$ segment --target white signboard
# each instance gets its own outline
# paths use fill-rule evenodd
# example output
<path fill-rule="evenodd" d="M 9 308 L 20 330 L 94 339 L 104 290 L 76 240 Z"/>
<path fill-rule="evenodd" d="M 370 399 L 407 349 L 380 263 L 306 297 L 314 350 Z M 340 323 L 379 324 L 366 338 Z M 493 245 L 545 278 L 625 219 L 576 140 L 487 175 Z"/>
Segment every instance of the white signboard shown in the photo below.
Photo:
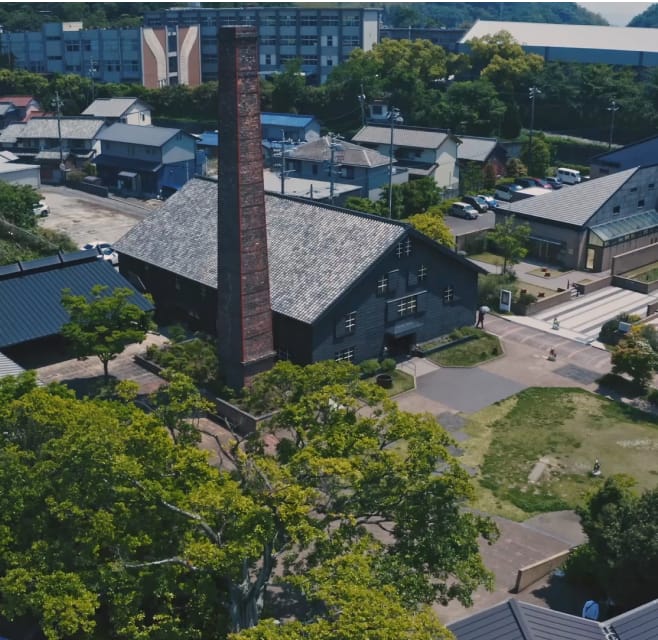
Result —
<path fill-rule="evenodd" d="M 511 311 L 512 296 L 512 292 L 509 290 L 505 290 L 501 289 L 500 292 L 499 310 L 502 312 L 507 312 Z"/>

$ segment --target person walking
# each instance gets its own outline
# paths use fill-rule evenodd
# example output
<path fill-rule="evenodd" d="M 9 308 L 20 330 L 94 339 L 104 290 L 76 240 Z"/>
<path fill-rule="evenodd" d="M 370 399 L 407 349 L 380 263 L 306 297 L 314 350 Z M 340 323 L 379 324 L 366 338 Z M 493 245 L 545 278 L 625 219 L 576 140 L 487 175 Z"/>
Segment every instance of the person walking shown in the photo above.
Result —
<path fill-rule="evenodd" d="M 477 316 L 476 328 L 480 328 L 483 329 L 484 327 L 484 320 L 485 312 L 481 306 L 478 311 Z"/>

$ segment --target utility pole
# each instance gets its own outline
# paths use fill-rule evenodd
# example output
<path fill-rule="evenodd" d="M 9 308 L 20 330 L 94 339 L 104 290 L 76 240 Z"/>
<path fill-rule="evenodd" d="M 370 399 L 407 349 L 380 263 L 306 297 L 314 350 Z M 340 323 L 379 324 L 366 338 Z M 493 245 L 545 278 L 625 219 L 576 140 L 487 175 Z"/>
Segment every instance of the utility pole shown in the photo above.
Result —
<path fill-rule="evenodd" d="M 531 121 L 530 125 L 529 146 L 529 152 L 528 169 L 530 172 L 530 165 L 532 164 L 533 152 L 533 136 L 534 128 L 535 106 L 535 100 L 537 96 L 541 94 L 541 91 L 535 86 L 529 87 L 529 98 L 531 102 Z"/>
<path fill-rule="evenodd" d="M 366 121 L 365 111 L 366 105 L 366 96 L 364 90 L 363 83 L 361 83 L 360 88 L 361 88 L 361 92 L 358 98 L 360 104 L 361 110 L 361 121 L 362 127 L 365 127 Z"/>
<path fill-rule="evenodd" d="M 609 148 L 610 150 L 613 142 L 614 124 L 615 113 L 621 108 L 616 102 L 615 98 L 612 98 L 608 107 L 607 106 L 607 111 L 610 111 L 611 115 L 611 119 L 609 137 Z"/>
<path fill-rule="evenodd" d="M 285 196 L 285 184 L 286 174 L 289 172 L 286 168 L 286 144 L 292 141 L 286 140 L 285 135 L 285 131 L 283 128 L 281 131 L 282 136 L 281 141 L 281 157 L 280 174 L 281 194 Z"/>
<path fill-rule="evenodd" d="M 393 210 L 393 169 L 394 147 L 394 128 L 396 123 L 403 123 L 403 119 L 400 110 L 395 107 L 390 108 L 388 116 L 390 120 L 390 136 L 389 159 L 389 181 L 388 208 L 389 218 L 393 217 L 392 208 Z"/>
<path fill-rule="evenodd" d="M 341 139 L 338 135 L 332 133 L 328 133 L 330 153 L 330 166 L 329 170 L 330 182 L 330 203 L 334 204 L 335 182 L 335 173 L 334 169 L 341 164 L 336 165 L 335 158 L 335 152 L 342 150 L 341 144 L 337 141 Z"/>
<path fill-rule="evenodd" d="M 95 90 L 94 77 L 97 70 L 96 61 L 92 58 L 89 63 L 89 74 L 91 82 L 91 101 L 93 104 L 95 97 Z"/>
<path fill-rule="evenodd" d="M 63 106 L 63 102 L 60 98 L 58 92 L 56 92 L 55 97 L 52 102 L 52 106 L 56 107 L 57 127 L 58 132 L 59 154 L 60 160 L 59 167 L 61 174 L 60 182 L 64 181 L 65 170 L 65 166 L 63 156 L 62 140 L 61 129 L 61 107 Z"/>

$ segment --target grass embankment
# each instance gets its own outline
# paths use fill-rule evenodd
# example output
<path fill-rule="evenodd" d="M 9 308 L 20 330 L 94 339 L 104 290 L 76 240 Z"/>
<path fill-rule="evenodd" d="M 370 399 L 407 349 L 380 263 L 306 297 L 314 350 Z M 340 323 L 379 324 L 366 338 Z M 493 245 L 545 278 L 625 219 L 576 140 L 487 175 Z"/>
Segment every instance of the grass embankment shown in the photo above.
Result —
<path fill-rule="evenodd" d="M 585 494 L 598 486 L 606 476 L 619 473 L 629 474 L 637 480 L 640 489 L 653 488 L 658 482 L 658 418 L 583 390 L 568 388 L 531 388 L 473 415 L 465 429 L 470 438 L 463 443 L 465 465 L 480 467 L 478 499 L 473 506 L 486 512 L 521 520 L 540 512 L 572 508 L 582 503 Z M 538 483 L 529 483 L 528 476 L 540 459 L 548 461 L 548 467 Z M 602 478 L 593 478 L 590 473 L 594 461 L 599 458 L 603 473 Z"/>

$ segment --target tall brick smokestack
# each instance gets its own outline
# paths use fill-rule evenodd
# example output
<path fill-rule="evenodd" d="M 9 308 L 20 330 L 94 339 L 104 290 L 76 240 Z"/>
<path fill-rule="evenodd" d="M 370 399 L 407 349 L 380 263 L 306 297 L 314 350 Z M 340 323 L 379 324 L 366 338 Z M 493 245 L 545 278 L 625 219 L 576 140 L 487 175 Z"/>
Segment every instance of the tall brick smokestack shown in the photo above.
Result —
<path fill-rule="evenodd" d="M 249 384 L 254 375 L 270 368 L 274 361 L 272 319 L 269 280 L 266 221 L 262 162 L 257 33 L 255 27 L 235 26 L 220 28 L 218 54 L 219 110 L 218 259 L 218 310 L 217 317 L 218 355 L 229 386 L 237 390 Z"/>

